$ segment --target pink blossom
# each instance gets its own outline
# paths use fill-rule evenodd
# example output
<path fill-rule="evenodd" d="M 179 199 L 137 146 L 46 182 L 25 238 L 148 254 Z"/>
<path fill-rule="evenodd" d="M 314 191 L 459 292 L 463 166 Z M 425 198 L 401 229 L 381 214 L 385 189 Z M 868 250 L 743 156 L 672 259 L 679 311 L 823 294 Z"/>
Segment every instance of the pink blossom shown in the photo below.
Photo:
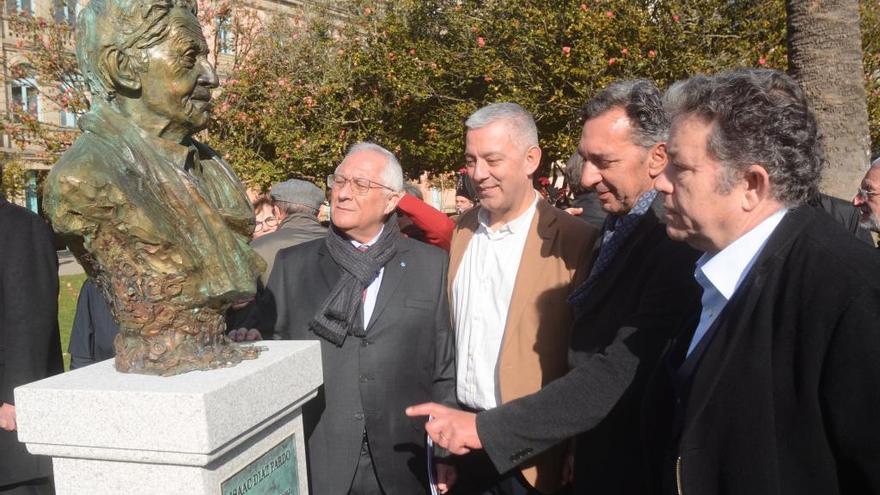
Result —
<path fill-rule="evenodd" d="M 623 48 L 621 51 L 621 52 L 623 55 L 627 55 L 629 52 L 627 48 Z"/>
<path fill-rule="evenodd" d="M 758 59 L 758 64 L 762 66 L 766 64 L 766 60 L 762 57 Z"/>
<path fill-rule="evenodd" d="M 679 23 L 680 21 L 680 16 L 678 15 L 673 15 L 672 17 L 674 21 L 674 22 Z"/>
<path fill-rule="evenodd" d="M 476 38 L 476 41 L 479 47 L 484 47 L 485 45 L 485 41 L 483 37 L 480 36 Z"/>
<path fill-rule="evenodd" d="M 613 65 L 616 61 L 616 59 L 612 57 L 608 61 L 608 65 Z"/>
<path fill-rule="evenodd" d="M 583 3 L 581 4 L 580 5 L 580 10 L 585 12 L 588 11 L 589 7 L 585 4 Z"/>
<path fill-rule="evenodd" d="M 563 46 L 562 49 L 562 51 L 565 56 L 569 56 L 570 55 L 571 47 L 569 46 Z"/>
<path fill-rule="evenodd" d="M 656 56 L 656 52 L 653 50 L 649 50 L 648 53 L 649 58 L 654 58 Z"/>
<path fill-rule="evenodd" d="M 610 11 L 606 11 L 606 17 L 611 18 L 615 17 L 613 12 L 609 10 Z"/>

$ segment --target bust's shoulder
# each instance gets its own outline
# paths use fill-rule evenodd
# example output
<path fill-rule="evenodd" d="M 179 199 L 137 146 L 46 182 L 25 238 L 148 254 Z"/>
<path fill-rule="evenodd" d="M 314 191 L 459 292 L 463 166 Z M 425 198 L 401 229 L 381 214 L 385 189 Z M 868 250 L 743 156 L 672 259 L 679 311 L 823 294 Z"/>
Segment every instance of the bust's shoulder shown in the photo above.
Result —
<path fill-rule="evenodd" d="M 83 133 L 74 143 L 60 158 L 52 168 L 47 178 L 50 181 L 56 181 L 66 177 L 81 177 L 98 174 L 110 174 L 117 168 L 112 165 L 120 160 L 119 153 L 108 146 L 102 140 L 96 139 L 89 133 Z"/>

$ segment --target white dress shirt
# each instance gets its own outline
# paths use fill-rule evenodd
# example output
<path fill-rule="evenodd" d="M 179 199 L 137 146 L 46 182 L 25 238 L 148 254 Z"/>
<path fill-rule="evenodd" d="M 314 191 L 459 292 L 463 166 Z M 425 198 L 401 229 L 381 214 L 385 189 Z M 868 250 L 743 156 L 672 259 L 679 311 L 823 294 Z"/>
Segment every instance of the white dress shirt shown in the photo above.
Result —
<path fill-rule="evenodd" d="M 456 333 L 457 391 L 458 401 L 471 408 L 481 410 L 495 408 L 498 403 L 496 391 L 496 367 L 499 356 L 515 281 L 529 229 L 535 214 L 538 196 L 523 214 L 494 231 L 489 226 L 488 212 L 482 208 L 478 213 L 479 225 L 464 253 L 453 284 L 452 297 L 453 317 Z"/>
<path fill-rule="evenodd" d="M 752 266 L 769 238 L 787 212 L 785 207 L 776 212 L 722 250 L 714 255 L 705 254 L 697 261 L 694 276 L 703 290 L 701 301 L 702 308 L 699 323 L 690 343 L 687 353 L 688 357 L 696 347 L 735 293 L 740 284 L 747 276 Z"/>
<path fill-rule="evenodd" d="M 378 274 L 366 289 L 365 297 L 363 303 L 363 322 L 364 330 L 366 330 L 376 304 L 377 298 L 384 272 L 384 266 L 379 269 Z M 384 224 L 378 234 L 371 240 L 364 244 L 352 239 L 349 241 L 357 248 L 363 246 L 372 247 L 381 235 L 384 229 Z"/>

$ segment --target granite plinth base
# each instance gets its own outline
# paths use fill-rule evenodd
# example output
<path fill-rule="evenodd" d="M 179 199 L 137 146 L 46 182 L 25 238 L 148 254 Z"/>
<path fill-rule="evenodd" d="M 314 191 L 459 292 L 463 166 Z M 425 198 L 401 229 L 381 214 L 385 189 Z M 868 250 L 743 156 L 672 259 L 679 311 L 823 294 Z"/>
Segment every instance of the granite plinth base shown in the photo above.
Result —
<path fill-rule="evenodd" d="M 232 368 L 193 372 L 170 377 L 117 373 L 111 360 L 16 388 L 15 393 L 19 438 L 33 454 L 52 456 L 58 495 L 149 494 L 221 494 L 225 495 L 308 494 L 301 412 L 303 404 L 315 396 L 322 381 L 320 347 L 317 342 L 260 342 L 268 348 L 257 360 L 245 361 Z"/>

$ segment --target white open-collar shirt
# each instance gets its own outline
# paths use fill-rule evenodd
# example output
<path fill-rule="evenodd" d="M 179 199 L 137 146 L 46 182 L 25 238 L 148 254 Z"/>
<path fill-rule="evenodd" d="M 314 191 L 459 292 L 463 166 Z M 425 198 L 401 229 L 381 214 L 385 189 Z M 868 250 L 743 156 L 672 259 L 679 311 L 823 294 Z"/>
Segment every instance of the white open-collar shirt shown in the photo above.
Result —
<path fill-rule="evenodd" d="M 536 197 L 531 206 L 517 218 L 493 231 L 489 226 L 489 214 L 484 208 L 478 212 L 479 225 L 466 249 L 454 280 L 452 294 L 453 320 L 456 332 L 457 392 L 458 400 L 467 407 L 479 410 L 495 408 L 498 403 L 496 370 L 516 277 L 529 230 L 536 211 L 538 196 L 535 192 Z"/>

